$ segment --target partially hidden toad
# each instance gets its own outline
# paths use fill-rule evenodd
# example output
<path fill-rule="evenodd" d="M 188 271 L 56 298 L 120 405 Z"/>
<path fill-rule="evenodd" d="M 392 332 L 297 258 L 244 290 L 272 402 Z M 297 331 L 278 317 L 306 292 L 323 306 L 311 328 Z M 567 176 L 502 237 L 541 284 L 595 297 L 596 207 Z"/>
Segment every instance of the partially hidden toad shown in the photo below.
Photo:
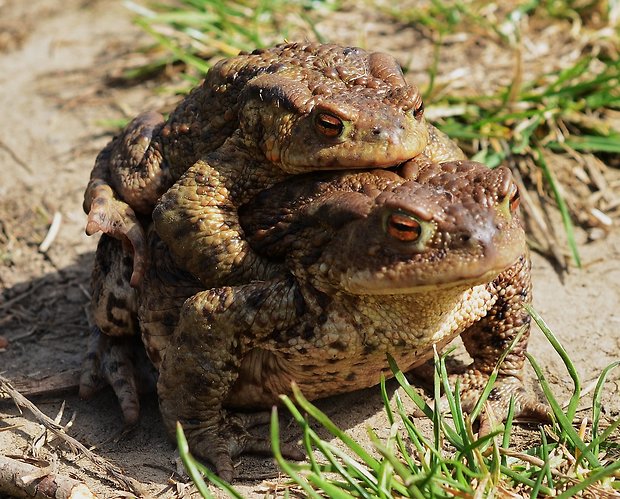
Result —
<path fill-rule="evenodd" d="M 382 374 L 390 375 L 386 355 L 390 354 L 404 372 L 416 368 L 459 334 L 474 363 L 459 377 L 464 409 L 470 411 L 502 353 L 522 334 L 500 365 L 498 379 L 489 399 L 497 414 L 504 415 L 511 396 L 516 400 L 515 414 L 547 419 L 547 409 L 524 390 L 522 373 L 531 320 L 523 306 L 531 301 L 530 266 L 524 233 L 518 216 L 519 193 L 510 171 L 504 167 L 491 170 L 478 163 L 462 160 L 439 163 L 418 157 L 395 170 L 350 171 L 314 173 L 287 178 L 259 192 L 238 207 L 239 224 L 252 251 L 273 267 L 269 278 L 208 286 L 176 261 L 152 227 L 149 232 L 150 263 L 138 288 L 129 285 L 133 262 L 120 249 L 122 243 L 106 236 L 96 257 L 94 308 L 100 310 L 95 327 L 104 332 L 123 316 L 128 336 L 139 331 L 151 361 L 159 370 L 157 389 L 164 422 L 172 435 L 177 420 L 183 424 L 192 452 L 212 463 L 221 477 L 230 480 L 234 475 L 232 459 L 243 452 L 270 452 L 269 442 L 251 434 L 247 427 L 264 420 L 264 413 L 253 412 L 271 407 L 294 381 L 310 400 L 375 385 Z M 125 375 L 132 370 L 131 362 L 110 336 L 112 362 L 103 363 L 115 369 L 100 373 L 90 370 L 91 380 L 102 375 L 115 387 L 125 414 L 135 415 L 135 401 L 124 392 L 132 382 Z M 198 215 L 211 194 L 197 191 L 193 208 Z M 288 456 L 299 457 L 299 450 L 287 444 L 282 449 Z M 126 294 L 121 300 L 113 292 L 119 288 Z"/>

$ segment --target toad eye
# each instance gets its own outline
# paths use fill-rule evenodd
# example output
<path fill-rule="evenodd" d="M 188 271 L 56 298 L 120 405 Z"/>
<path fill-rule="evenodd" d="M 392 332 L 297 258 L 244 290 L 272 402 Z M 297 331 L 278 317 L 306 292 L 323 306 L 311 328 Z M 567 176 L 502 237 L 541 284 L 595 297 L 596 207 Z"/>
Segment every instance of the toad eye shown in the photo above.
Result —
<path fill-rule="evenodd" d="M 518 187 L 514 184 L 513 185 L 511 191 L 511 192 L 508 203 L 509 204 L 509 208 L 512 213 L 516 212 L 520 204 L 520 196 Z"/>
<path fill-rule="evenodd" d="M 424 112 L 424 104 L 421 102 L 418 107 L 414 108 L 412 111 L 413 117 L 418 120 L 423 116 Z"/>
<path fill-rule="evenodd" d="M 391 213 L 387 220 L 387 233 L 396 239 L 409 242 L 416 241 L 421 236 L 422 230 L 421 223 L 412 216 L 402 213 Z"/>
<path fill-rule="evenodd" d="M 515 215 L 520 205 L 520 195 L 518 185 L 512 180 L 505 192 L 507 194 L 500 194 L 497 199 L 499 212 L 509 219 L 514 215 Z"/>
<path fill-rule="evenodd" d="M 344 124 L 342 120 L 336 116 L 326 113 L 318 113 L 315 118 L 315 126 L 318 132 L 325 136 L 330 138 L 334 138 L 339 137 L 342 133 L 344 129 Z"/>

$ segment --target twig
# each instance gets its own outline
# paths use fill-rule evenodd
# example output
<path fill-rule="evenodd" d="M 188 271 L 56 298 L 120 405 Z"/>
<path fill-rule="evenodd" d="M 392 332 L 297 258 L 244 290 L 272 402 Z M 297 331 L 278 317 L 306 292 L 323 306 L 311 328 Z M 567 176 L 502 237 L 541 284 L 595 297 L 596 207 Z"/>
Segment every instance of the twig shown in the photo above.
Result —
<path fill-rule="evenodd" d="M 87 499 L 96 497 L 85 484 L 67 476 L 51 473 L 50 467 L 42 468 L 4 456 L 0 455 L 0 492 L 4 493 L 17 498 L 48 499 L 62 499 L 66 498 L 81 499 Z"/>
<path fill-rule="evenodd" d="M 20 393 L 12 387 L 11 383 L 4 377 L 0 375 L 0 390 L 9 395 L 18 406 L 28 409 L 34 416 L 37 420 L 58 437 L 63 440 L 73 449 L 77 449 L 83 454 L 98 468 L 104 472 L 119 485 L 137 495 L 142 496 L 146 495 L 143 485 L 136 480 L 123 474 L 120 468 L 94 453 L 74 438 L 66 434 L 62 426 L 56 423 L 50 418 L 43 413 L 31 402 Z"/>
<path fill-rule="evenodd" d="M 27 297 L 40 287 L 44 285 L 46 281 L 42 280 L 37 284 L 33 284 L 30 288 L 8 300 L 7 300 L 0 304 L 0 311 L 10 307 L 16 303 Z"/>
<path fill-rule="evenodd" d="M 73 391 L 77 391 L 79 385 L 80 369 L 75 369 L 37 378 L 30 377 L 26 378 L 15 379 L 12 381 L 14 390 L 15 389 L 25 396 L 46 396 L 55 395 L 62 392 Z"/>
<path fill-rule="evenodd" d="M 27 331 L 23 333 L 11 338 L 11 343 L 15 344 L 16 343 L 21 340 L 27 338 L 31 336 L 37 331 L 38 327 L 38 325 L 33 325 L 35 326 L 30 327 Z"/>
<path fill-rule="evenodd" d="M 41 253 L 46 253 L 55 239 L 59 231 L 62 218 L 62 214 L 58 211 L 54 213 L 52 221 L 47 233 L 44 239 L 41 243 L 38 248 Z"/>

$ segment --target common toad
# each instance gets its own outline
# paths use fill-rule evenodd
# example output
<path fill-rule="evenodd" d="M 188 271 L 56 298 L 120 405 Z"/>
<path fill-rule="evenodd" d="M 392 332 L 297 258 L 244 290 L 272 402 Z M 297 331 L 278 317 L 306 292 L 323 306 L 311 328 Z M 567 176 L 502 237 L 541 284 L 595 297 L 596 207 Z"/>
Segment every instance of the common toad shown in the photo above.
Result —
<path fill-rule="evenodd" d="M 224 275 L 230 271 L 229 262 L 234 259 L 235 272 L 259 278 L 270 276 L 266 263 L 258 270 L 247 255 L 251 253 L 238 231 L 237 206 L 251 198 L 253 194 L 288 175 L 312 170 L 384 167 L 407 160 L 423 152 L 433 160 L 460 159 L 463 153 L 447 137 L 424 121 L 422 101 L 416 87 L 406 82 L 397 61 L 388 54 L 367 52 L 359 48 L 311 43 L 293 43 L 260 50 L 221 61 L 208 72 L 203 83 L 187 96 L 165 121 L 159 113 L 147 112 L 138 116 L 98 156 L 85 194 L 84 209 L 88 214 L 87 233 L 103 232 L 130 243 L 134 256 L 132 284 L 136 286 L 145 270 L 145 236 L 137 214 L 149 214 L 161 195 L 198 159 L 203 158 L 201 173 L 210 177 L 200 188 L 210 192 L 212 203 L 202 221 L 190 219 L 187 230 L 195 234 L 206 229 L 202 243 L 220 264 L 216 273 Z M 179 197 L 193 196 L 192 185 L 182 181 L 166 198 L 167 216 Z M 218 254 L 221 240 L 230 241 L 233 256 Z M 179 259 L 182 252 L 165 233 L 165 238 Z M 205 278 L 204 268 L 194 268 L 192 261 L 188 269 Z M 172 229 L 172 225 L 164 222 L 157 227 Z"/>
<path fill-rule="evenodd" d="M 404 372 L 417 367 L 459 334 L 474 362 L 461 377 L 463 410 L 471 410 L 503 352 L 522 334 L 500 365 L 498 379 L 489 399 L 499 415 L 505 415 L 511 395 L 516 399 L 516 414 L 547 418 L 547 408 L 527 395 L 521 379 L 531 320 L 523 305 L 531 301 L 530 265 L 523 231 L 517 213 L 519 191 L 507 167 L 490 170 L 477 162 L 459 161 L 440 164 L 415 160 L 404 167 L 405 182 L 389 172 L 314 174 L 287 181 L 265 191 L 241 209 L 241 222 L 249 241 L 257 253 L 283 263 L 290 272 L 268 280 L 204 290 L 187 300 L 161 365 L 158 386 L 162 415 L 170 432 L 180 420 L 193 452 L 213 462 L 219 474 L 227 479 L 233 476 L 232 457 L 244 451 L 268 450 L 268 445 L 242 429 L 228 411 L 264 409 L 277 402 L 279 394 L 288 393 L 294 380 L 307 398 L 314 399 L 376 385 L 382 372 L 389 375 L 386 354 L 392 355 Z"/>
<path fill-rule="evenodd" d="M 502 167 L 492 170 L 476 162 L 458 161 L 440 164 L 418 159 L 403 166 L 398 174 L 385 170 L 311 174 L 288 179 L 264 191 L 240 208 L 240 222 L 252 249 L 281 268 L 280 273 L 267 280 L 215 287 L 194 293 L 200 286 L 190 274 L 178 270 L 165 256 L 165 245 L 154 246 L 163 252 L 154 259 L 143 290 L 139 291 L 140 318 L 146 325 L 145 343 L 150 356 L 159 366 L 158 394 L 164 422 L 172 435 L 176 421 L 182 422 L 192 451 L 213 463 L 221 476 L 229 480 L 233 475 L 232 458 L 243 452 L 269 452 L 269 443 L 249 434 L 245 426 L 254 418 L 235 413 L 270 407 L 295 381 L 308 399 L 315 399 L 378 384 L 381 373 L 389 375 L 386 354 L 392 355 L 404 372 L 416 368 L 459 334 L 474 362 L 460 378 L 464 410 L 471 410 L 501 355 L 520 333 L 520 338 L 502 361 L 496 385 L 489 399 L 498 415 L 504 415 L 511 396 L 515 396 L 517 415 L 547 418 L 547 408 L 527 395 L 521 379 L 530 320 L 523 306 L 531 301 L 530 266 L 524 235 L 517 213 L 519 194 L 509 169 Z M 158 295 L 168 304 L 150 314 Z M 181 285 L 172 305 L 168 297 L 177 282 Z M 155 285 L 158 279 L 165 281 L 164 287 Z"/>

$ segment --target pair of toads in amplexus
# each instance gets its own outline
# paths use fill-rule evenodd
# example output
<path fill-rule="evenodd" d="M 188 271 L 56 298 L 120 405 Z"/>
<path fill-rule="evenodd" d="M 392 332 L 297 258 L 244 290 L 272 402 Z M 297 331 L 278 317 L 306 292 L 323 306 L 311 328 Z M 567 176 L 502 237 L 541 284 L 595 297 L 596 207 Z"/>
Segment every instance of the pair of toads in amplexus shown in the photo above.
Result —
<path fill-rule="evenodd" d="M 115 389 L 125 422 L 134 423 L 139 416 L 139 393 L 145 367 L 156 370 L 160 410 L 170 435 L 179 421 L 194 454 L 210 462 L 223 479 L 234 478 L 233 458 L 245 452 L 271 453 L 269 441 L 248 431 L 252 426 L 266 421 L 266 411 L 295 384 L 311 400 L 372 386 L 391 373 L 387 359 L 390 354 L 403 372 L 417 370 L 458 335 L 474 362 L 450 379 L 459 378 L 464 410 L 472 409 L 500 358 L 499 374 L 480 421 L 480 431 L 489 431 L 491 411 L 501 418 L 514 397 L 516 415 L 546 420 L 549 410 L 525 390 L 522 375 L 531 320 L 524 306 L 531 302 L 530 261 L 518 213 L 519 191 L 508 167 L 493 168 L 468 160 L 457 144 L 424 119 L 424 106 L 417 87 L 407 82 L 394 57 L 353 47 L 308 43 L 290 43 L 239 55 L 215 64 L 202 82 L 166 118 L 157 112 L 143 112 L 98 154 L 84 197 L 88 235 L 101 231 L 92 278 L 91 340 L 80 383 L 81 396 L 90 396 L 107 383 Z M 281 449 L 291 459 L 304 457 L 293 442 Z"/>

